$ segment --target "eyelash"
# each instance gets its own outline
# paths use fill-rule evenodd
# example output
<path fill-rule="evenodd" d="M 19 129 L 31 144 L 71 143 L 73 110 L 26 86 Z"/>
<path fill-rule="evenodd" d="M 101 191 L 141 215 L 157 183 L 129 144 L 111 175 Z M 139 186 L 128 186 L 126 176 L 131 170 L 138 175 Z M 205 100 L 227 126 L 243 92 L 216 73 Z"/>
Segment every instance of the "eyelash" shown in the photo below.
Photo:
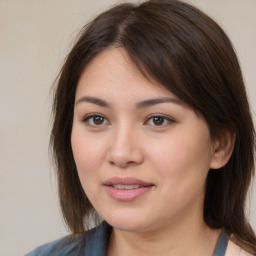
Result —
<path fill-rule="evenodd" d="M 91 120 L 93 123 L 93 119 L 96 118 L 100 118 L 104 119 L 103 122 L 107 121 L 109 125 L 110 123 L 104 116 L 100 114 L 94 113 L 95 114 L 90 114 L 86 116 L 82 119 L 82 122 L 89 126 L 97 126 L 106 125 L 102 123 L 103 124 L 100 124 L 90 123 Z"/>
<path fill-rule="evenodd" d="M 157 127 L 166 127 L 166 126 L 175 122 L 173 119 L 164 115 L 160 115 L 152 115 L 146 118 L 148 119 L 142 124 L 151 125 Z M 89 126 L 95 127 L 105 125 L 109 125 L 110 123 L 104 116 L 100 114 L 94 113 L 95 114 L 90 114 L 83 118 L 82 121 L 84 123 Z M 96 119 L 94 118 L 100 118 L 102 119 L 98 121 L 102 122 L 97 124 L 95 122 Z M 156 123 L 150 124 L 150 121 L 154 122 L 155 121 L 156 121 L 161 123 L 158 125 Z M 90 121 L 92 122 L 94 123 L 90 123 Z M 158 119 L 159 119 L 161 120 L 157 120 Z M 155 117 L 155 120 L 154 119 Z M 105 123 L 106 122 L 108 123 Z"/>
<path fill-rule="evenodd" d="M 153 119 L 155 118 L 156 121 L 156 117 L 157 118 L 163 119 L 161 120 L 165 123 L 163 124 L 161 123 L 160 125 L 152 124 L 152 126 L 159 127 L 166 127 L 166 126 L 175 122 L 171 117 L 168 117 L 164 115 L 159 115 L 161 114 L 157 115 L 153 115 L 148 117 L 146 122 L 144 123 L 149 123 L 151 119 L 153 123 L 154 121 Z"/>

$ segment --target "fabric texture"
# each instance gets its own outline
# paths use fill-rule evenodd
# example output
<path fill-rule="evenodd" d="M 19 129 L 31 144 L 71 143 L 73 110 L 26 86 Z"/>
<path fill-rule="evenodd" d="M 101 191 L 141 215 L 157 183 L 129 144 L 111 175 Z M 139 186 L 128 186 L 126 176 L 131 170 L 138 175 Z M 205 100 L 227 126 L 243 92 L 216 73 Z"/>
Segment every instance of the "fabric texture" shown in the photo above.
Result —
<path fill-rule="evenodd" d="M 112 228 L 105 221 L 97 227 L 88 231 L 88 232 L 73 237 L 69 235 L 49 243 L 42 245 L 25 255 L 26 256 L 105 256 L 107 247 L 111 232 Z M 219 239 L 213 256 L 253 256 L 243 250 L 229 239 L 227 235 L 223 232 L 222 232 Z"/>
<path fill-rule="evenodd" d="M 217 243 L 213 256 L 225 256 L 226 251 L 228 242 L 228 236 L 224 233 L 226 232 L 222 231 Z"/>
<path fill-rule="evenodd" d="M 102 224 L 97 227 L 92 229 L 85 233 L 80 234 L 75 237 L 69 235 L 59 239 L 46 244 L 40 246 L 34 250 L 26 254 L 25 256 L 105 256 L 106 249 L 112 228 L 107 223 L 103 222 Z"/>

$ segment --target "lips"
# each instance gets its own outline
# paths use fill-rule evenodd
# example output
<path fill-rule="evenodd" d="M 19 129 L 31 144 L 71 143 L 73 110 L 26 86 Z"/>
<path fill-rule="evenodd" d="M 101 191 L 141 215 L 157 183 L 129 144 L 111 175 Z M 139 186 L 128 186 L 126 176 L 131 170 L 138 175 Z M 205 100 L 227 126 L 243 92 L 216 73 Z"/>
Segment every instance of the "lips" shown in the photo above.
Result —
<path fill-rule="evenodd" d="M 121 178 L 119 177 L 113 177 L 104 182 L 104 185 L 110 186 L 119 185 L 137 185 L 141 187 L 145 187 L 152 186 L 154 185 L 151 183 L 144 182 L 138 179 L 130 177 Z"/>
<path fill-rule="evenodd" d="M 145 193 L 150 191 L 153 188 L 154 184 L 145 182 L 131 177 L 122 178 L 118 177 L 113 177 L 104 182 L 104 185 L 109 196 L 118 201 L 120 201 L 125 202 L 134 200 Z"/>
<path fill-rule="evenodd" d="M 128 185 L 118 184 L 116 185 L 112 185 L 115 189 L 124 190 L 128 190 L 135 189 L 140 187 L 140 185 Z"/>

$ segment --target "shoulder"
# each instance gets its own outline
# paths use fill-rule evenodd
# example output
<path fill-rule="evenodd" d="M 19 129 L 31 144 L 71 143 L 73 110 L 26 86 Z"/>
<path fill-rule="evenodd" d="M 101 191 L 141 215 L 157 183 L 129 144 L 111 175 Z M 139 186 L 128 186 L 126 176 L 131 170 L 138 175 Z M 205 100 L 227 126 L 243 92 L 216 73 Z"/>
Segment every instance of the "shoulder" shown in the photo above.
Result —
<path fill-rule="evenodd" d="M 107 245 L 111 230 L 110 226 L 104 222 L 101 225 L 86 232 L 75 236 L 68 235 L 59 239 L 45 244 L 38 247 L 24 256 L 67 256 L 80 255 L 81 250 L 86 255 L 104 255 L 105 250 Z"/>
<path fill-rule="evenodd" d="M 225 256 L 253 256 L 253 255 L 249 253 L 244 250 L 239 246 L 231 240 L 229 238 L 229 240 Z"/>
<path fill-rule="evenodd" d="M 54 256 L 66 256 L 74 254 L 77 251 L 79 242 L 80 239 L 78 237 L 74 238 L 70 235 L 69 235 L 53 241 L 42 245 L 38 247 L 32 251 L 26 254 L 25 256 L 45 256 L 49 255 Z"/>

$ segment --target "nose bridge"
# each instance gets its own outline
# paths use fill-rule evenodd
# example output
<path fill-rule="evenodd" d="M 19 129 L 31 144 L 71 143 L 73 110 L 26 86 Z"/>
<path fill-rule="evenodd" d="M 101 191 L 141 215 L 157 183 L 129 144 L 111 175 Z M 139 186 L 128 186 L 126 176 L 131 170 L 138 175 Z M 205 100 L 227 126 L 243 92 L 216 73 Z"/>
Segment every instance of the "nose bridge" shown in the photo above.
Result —
<path fill-rule="evenodd" d="M 116 165 L 120 167 L 125 167 L 127 166 L 141 163 L 143 160 L 143 154 L 141 146 L 138 144 L 137 131 L 135 127 L 127 122 L 124 122 L 119 124 L 113 129 L 108 155 L 108 159 L 111 163 Z"/>

